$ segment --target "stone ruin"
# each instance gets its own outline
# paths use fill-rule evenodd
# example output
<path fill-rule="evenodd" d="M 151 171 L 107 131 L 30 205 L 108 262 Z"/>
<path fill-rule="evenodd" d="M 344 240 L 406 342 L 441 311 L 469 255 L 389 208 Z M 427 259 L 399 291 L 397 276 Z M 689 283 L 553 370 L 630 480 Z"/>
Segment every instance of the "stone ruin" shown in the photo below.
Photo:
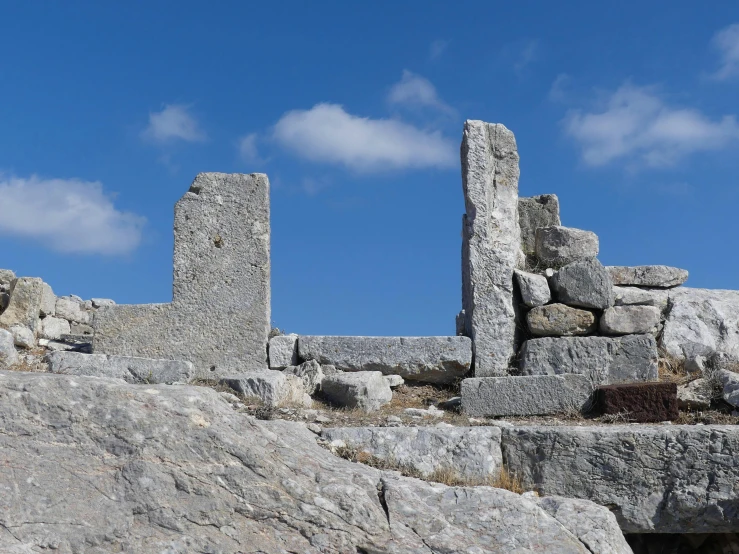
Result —
<path fill-rule="evenodd" d="M 59 374 L 115 377 L 131 383 L 180 384 L 209 378 L 271 406 L 311 406 L 315 395 L 340 406 L 374 412 L 391 402 L 394 389 L 404 383 L 448 386 L 461 381 L 460 395 L 441 406 L 418 411 L 421 418 L 443 416 L 443 409 L 459 409 L 484 427 L 383 427 L 322 429 L 323 440 L 410 465 L 427 474 L 447 463 L 466 476 L 486 478 L 508 468 L 540 495 L 579 498 L 609 507 L 624 534 L 728 534 L 739 530 L 739 429 L 734 425 L 664 425 L 679 417 L 678 410 L 708 409 L 716 390 L 724 403 L 739 408 L 739 292 L 685 288 L 688 271 L 665 266 L 605 267 L 598 261 L 599 241 L 593 232 L 561 226 L 558 198 L 552 193 L 525 199 L 518 196 L 519 157 L 514 134 L 501 124 L 466 121 L 461 148 L 462 181 L 466 211 L 462 220 L 462 309 L 456 318 L 456 335 L 443 337 L 270 336 L 270 234 L 268 178 L 264 175 L 201 173 L 175 207 L 173 300 L 168 304 L 116 305 L 112 300 L 57 297 L 45 282 L 0 270 L 0 366 L 24 364 Z M 595 412 L 640 424 L 604 425 L 519 425 L 514 418 Z M 666 361 L 683 366 L 695 378 L 686 385 L 660 381 L 659 364 Z"/>

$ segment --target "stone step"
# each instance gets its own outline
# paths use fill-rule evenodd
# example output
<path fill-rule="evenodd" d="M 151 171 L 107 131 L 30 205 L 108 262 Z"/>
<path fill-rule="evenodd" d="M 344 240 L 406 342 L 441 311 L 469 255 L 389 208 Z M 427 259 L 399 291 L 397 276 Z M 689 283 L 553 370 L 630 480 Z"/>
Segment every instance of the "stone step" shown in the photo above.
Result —
<path fill-rule="evenodd" d="M 68 351 L 57 351 L 47 354 L 46 359 L 52 373 L 72 375 L 106 377 L 119 378 L 134 384 L 148 383 L 153 384 L 162 384 L 187 383 L 193 375 L 193 366 L 189 361 L 157 359 L 99 354 L 90 354 Z"/>

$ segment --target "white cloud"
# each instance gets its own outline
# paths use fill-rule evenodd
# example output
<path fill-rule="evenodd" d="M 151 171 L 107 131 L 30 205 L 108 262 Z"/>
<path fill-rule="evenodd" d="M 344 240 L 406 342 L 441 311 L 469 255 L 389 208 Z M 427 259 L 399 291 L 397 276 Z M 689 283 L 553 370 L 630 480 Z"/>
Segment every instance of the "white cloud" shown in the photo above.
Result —
<path fill-rule="evenodd" d="M 429 50 L 429 57 L 431 60 L 435 60 L 439 58 L 446 50 L 450 42 L 446 40 L 436 40 L 431 43 Z"/>
<path fill-rule="evenodd" d="M 142 137 L 147 141 L 159 143 L 167 143 L 176 140 L 181 140 L 187 142 L 201 142 L 206 139 L 206 135 L 199 127 L 197 120 L 189 111 L 190 106 L 179 104 L 165 105 L 161 111 L 150 113 L 148 126 L 142 133 Z"/>
<path fill-rule="evenodd" d="M 713 76 L 719 80 L 725 80 L 730 78 L 739 76 L 739 23 L 735 23 L 721 30 L 715 34 L 712 40 L 712 45 L 719 53 L 721 66 Z"/>
<path fill-rule="evenodd" d="M 145 218 L 131 213 L 118 211 L 110 198 L 104 192 L 100 182 L 87 182 L 75 179 L 42 179 L 36 176 L 28 178 L 0 176 L 0 196 L 2 203 L 0 214 L 0 234 L 34 239 L 57 251 L 68 253 L 119 255 L 132 252 L 140 243 Z"/>
<path fill-rule="evenodd" d="M 559 73 L 551 85 L 548 95 L 549 100 L 553 102 L 563 102 L 567 97 L 567 88 L 571 80 L 570 75 L 563 73 Z"/>
<path fill-rule="evenodd" d="M 244 162 L 251 163 L 262 163 L 263 161 L 259 154 L 257 146 L 257 133 L 251 133 L 239 139 L 238 145 L 239 155 Z"/>
<path fill-rule="evenodd" d="M 600 166 L 618 159 L 625 159 L 652 167 L 673 165 L 682 157 L 696 152 L 720 149 L 739 139 L 739 127 L 734 116 L 725 116 L 718 120 L 712 120 L 696 109 L 670 107 L 651 87 L 638 87 L 626 82 L 608 98 L 604 111 L 586 113 L 580 110 L 570 111 L 564 121 L 565 132 L 580 145 L 583 160 L 587 165 Z"/>
<path fill-rule="evenodd" d="M 404 69 L 400 82 L 392 86 L 388 95 L 388 102 L 391 104 L 405 106 L 413 108 L 426 107 L 432 108 L 447 113 L 454 113 L 454 109 L 441 100 L 434 86 L 428 79 Z"/>
<path fill-rule="evenodd" d="M 287 112 L 276 124 L 272 134 L 276 141 L 299 156 L 312 161 L 338 164 L 354 170 L 370 172 L 394 169 L 435 167 L 440 168 L 454 167 L 457 163 L 456 146 L 437 131 L 426 131 L 396 120 L 364 118 L 347 113 L 341 105 L 321 103 L 308 110 L 298 110 Z"/>
<path fill-rule="evenodd" d="M 537 59 L 539 49 L 537 40 L 525 40 L 520 46 L 514 62 L 514 69 L 517 75 L 521 75 L 526 67 Z"/>

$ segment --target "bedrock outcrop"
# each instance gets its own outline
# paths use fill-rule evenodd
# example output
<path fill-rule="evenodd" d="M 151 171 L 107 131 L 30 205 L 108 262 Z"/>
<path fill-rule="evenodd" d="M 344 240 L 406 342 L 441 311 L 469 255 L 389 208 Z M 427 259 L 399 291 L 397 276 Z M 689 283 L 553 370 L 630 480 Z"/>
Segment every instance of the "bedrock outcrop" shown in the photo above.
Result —
<path fill-rule="evenodd" d="M 589 554 L 593 552 L 631 552 L 615 531 L 604 543 L 592 541 L 599 518 L 585 518 L 576 525 L 535 501 L 504 490 L 487 487 L 454 488 L 427 483 L 342 460 L 316 444 L 313 434 L 299 424 L 281 421 L 261 422 L 237 411 L 215 390 L 194 386 L 132 385 L 117 379 L 4 371 L 0 373 L 0 552 L 35 552 L 49 549 L 60 554 L 100 554 L 112 552 L 161 553 L 219 552 L 396 554 L 546 552 Z M 588 513 L 612 519 L 607 510 L 589 502 Z"/>

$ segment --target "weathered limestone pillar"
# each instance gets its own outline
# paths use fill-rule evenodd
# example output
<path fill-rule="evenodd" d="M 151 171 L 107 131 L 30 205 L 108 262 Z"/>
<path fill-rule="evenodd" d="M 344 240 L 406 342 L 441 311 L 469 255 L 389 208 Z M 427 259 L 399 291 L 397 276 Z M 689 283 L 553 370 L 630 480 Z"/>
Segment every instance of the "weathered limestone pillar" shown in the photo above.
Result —
<path fill-rule="evenodd" d="M 475 376 L 480 377 L 507 375 L 509 364 L 515 353 L 516 323 L 513 296 L 513 271 L 522 259 L 520 232 L 517 209 L 518 199 L 519 158 L 514 134 L 501 124 L 492 124 L 468 119 L 465 123 L 461 152 L 462 177 L 466 211 L 463 221 L 462 273 L 463 277 L 463 307 L 465 314 L 465 334 L 473 339 Z"/>
<path fill-rule="evenodd" d="M 267 343 L 270 324 L 270 229 L 269 182 L 265 174 L 200 173 L 194 180 L 189 190 L 176 204 L 174 227 L 174 270 L 173 301 L 167 304 L 121 305 L 100 308 L 95 315 L 93 349 L 95 353 L 188 360 L 193 363 L 197 375 L 218 376 L 232 372 L 267 368 Z"/>

